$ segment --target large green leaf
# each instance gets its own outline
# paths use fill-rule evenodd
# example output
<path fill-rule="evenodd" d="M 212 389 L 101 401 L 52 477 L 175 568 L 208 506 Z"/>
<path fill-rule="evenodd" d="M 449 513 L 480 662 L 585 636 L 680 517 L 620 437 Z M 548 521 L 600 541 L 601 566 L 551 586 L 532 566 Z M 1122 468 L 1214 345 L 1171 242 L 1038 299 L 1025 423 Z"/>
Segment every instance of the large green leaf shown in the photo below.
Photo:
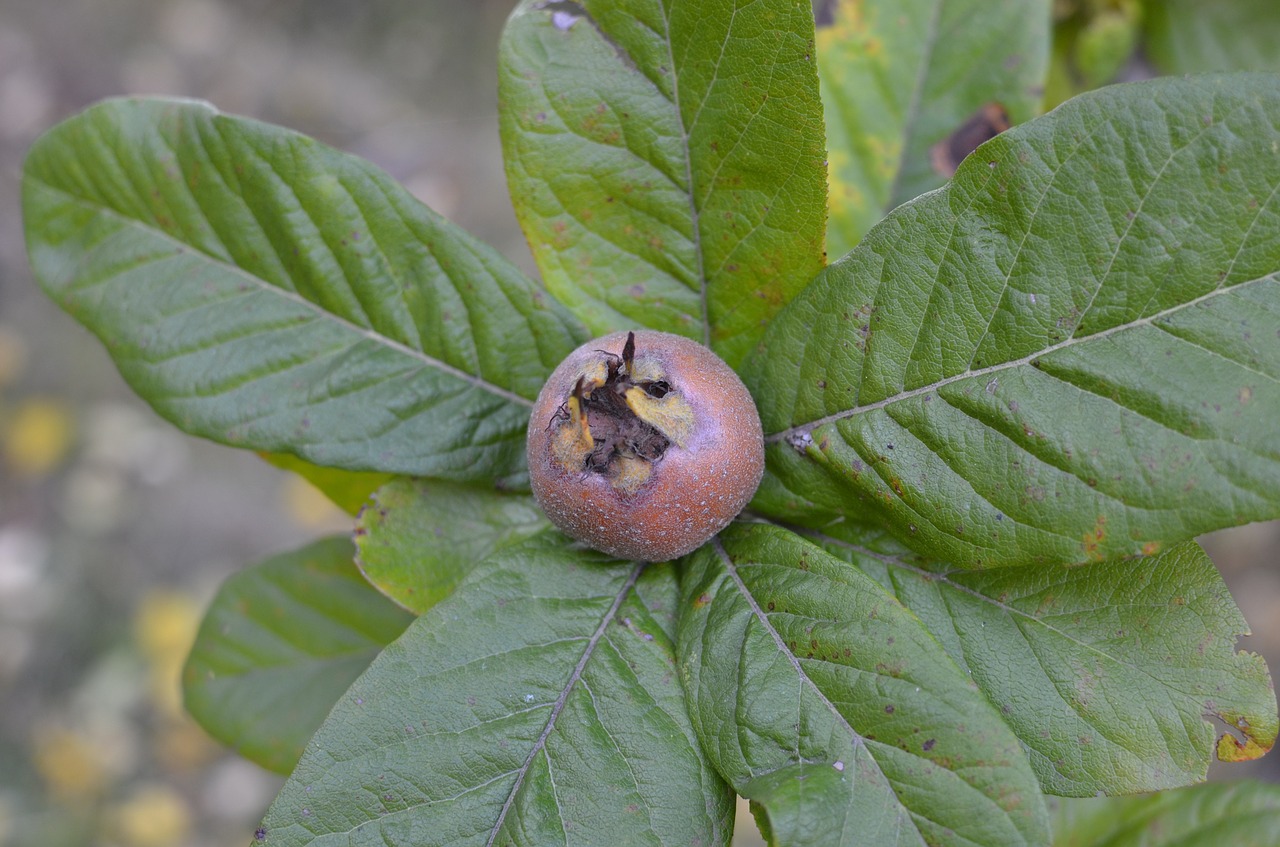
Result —
<path fill-rule="evenodd" d="M 182 676 L 187 709 L 210 734 L 267 769 L 287 774 L 297 762 L 306 743 L 336 701 L 379 651 L 403 631 L 413 618 L 377 593 L 362 579 L 352 560 L 354 549 L 349 539 L 336 536 L 267 560 L 232 576 L 223 584 L 205 616 Z"/>
<path fill-rule="evenodd" d="M 1107 798 L 1061 802 L 1054 817 L 1055 847 L 1273 847 L 1280 842 L 1280 785 L 1246 782 L 1215 784 L 1133 798 Z"/>
<path fill-rule="evenodd" d="M 824 548 L 870 574 L 914 612 L 993 703 L 1029 752 L 1031 762 L 1046 792 L 1074 796 L 1133 793 L 1187 785 L 1205 779 L 1215 742 L 1214 718 L 1234 728 L 1217 740 L 1219 758 L 1232 761 L 1256 758 L 1271 748 L 1277 736 L 1277 700 L 1263 657 L 1235 650 L 1235 640 L 1250 630 L 1208 556 L 1192 541 L 1151 557 L 1078 566 L 1022 566 L 983 571 L 959 571 L 907 554 L 894 544 L 861 545 L 824 538 Z"/>
<path fill-rule="evenodd" d="M 523 440 L 531 400 L 558 361 L 585 338 L 573 319 L 503 259 L 436 215 L 370 164 L 278 127 L 219 114 L 209 106 L 188 101 L 116 100 L 100 104 L 54 128 L 35 144 L 25 165 L 23 191 L 29 255 L 41 285 L 59 304 L 101 337 L 129 384 L 167 418 L 189 432 L 236 446 L 294 453 L 316 464 L 487 481 L 524 475 Z"/>
<path fill-rule="evenodd" d="M 802 492 L 824 513 L 882 522 L 916 550 L 961 566 L 1072 562 L 1141 553 L 1212 529 L 1280 515 L 1280 283 L 1280 77 L 1241 74 L 1134 83 L 1087 94 L 988 143 L 969 159 L 948 187 L 898 208 L 845 259 L 828 269 L 776 319 L 745 371 L 764 418 L 769 472 L 782 478 L 766 490 Z M 760 507 L 778 510 L 780 497 Z"/>
<path fill-rule="evenodd" d="M 379 489 L 360 515 L 355 532 L 358 564 L 370 582 L 404 608 L 420 614 L 448 595 L 475 565 L 494 551 L 545 531 L 551 525 L 530 496 L 505 494 L 442 481 L 399 479 Z"/>
<path fill-rule="evenodd" d="M 1047 0 L 820 0 L 816 3 L 818 64 L 825 115 L 831 176 L 827 246 L 831 256 L 843 256 L 890 208 L 942 184 L 969 151 L 998 132 L 1037 115 L 1049 52 L 1050 17 Z"/>
<path fill-rule="evenodd" d="M 689 722 L 676 669 L 672 636 L 677 599 L 674 567 L 621 564 L 570 546 L 556 533 L 547 533 L 493 555 L 379 656 L 336 706 L 265 818 L 265 845 L 549 845 L 727 845 L 731 831 L 731 792 L 704 763 Z"/>
<path fill-rule="evenodd" d="M 588 0 L 572 4 L 524 0 L 509 20 L 500 51 L 500 116 L 508 179 L 516 211 L 548 287 L 580 314 L 597 334 L 641 326 L 678 333 L 707 343 L 732 365 L 738 363 L 770 317 L 822 267 L 826 191 L 821 107 L 814 64 L 813 21 L 808 0 Z"/>
<path fill-rule="evenodd" d="M 1272 0 L 1143 0 L 1146 23 L 1146 53 L 1163 73 L 1178 73 L 1237 70 L 1261 70 L 1280 72 L 1280 7 Z"/>
<path fill-rule="evenodd" d="M 762 808 L 776 843 L 793 847 L 1044 844 L 1047 840 L 1045 808 L 1035 778 L 1019 744 L 995 710 L 910 612 L 862 572 L 779 527 L 736 525 L 686 560 L 680 619 L 680 656 L 690 714 L 714 766 L 743 795 Z"/>

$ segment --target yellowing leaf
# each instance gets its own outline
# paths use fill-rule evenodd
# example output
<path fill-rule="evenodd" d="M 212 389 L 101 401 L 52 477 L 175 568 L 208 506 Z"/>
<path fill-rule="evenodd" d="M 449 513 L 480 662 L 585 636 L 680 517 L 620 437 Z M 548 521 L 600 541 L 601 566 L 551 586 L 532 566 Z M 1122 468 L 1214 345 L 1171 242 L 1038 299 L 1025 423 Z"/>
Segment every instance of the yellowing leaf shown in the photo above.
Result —
<path fill-rule="evenodd" d="M 290 476 L 283 482 L 282 495 L 286 512 L 294 522 L 303 527 L 311 529 L 333 529 L 344 526 L 349 526 L 349 516 L 313 484 L 298 476 Z"/>

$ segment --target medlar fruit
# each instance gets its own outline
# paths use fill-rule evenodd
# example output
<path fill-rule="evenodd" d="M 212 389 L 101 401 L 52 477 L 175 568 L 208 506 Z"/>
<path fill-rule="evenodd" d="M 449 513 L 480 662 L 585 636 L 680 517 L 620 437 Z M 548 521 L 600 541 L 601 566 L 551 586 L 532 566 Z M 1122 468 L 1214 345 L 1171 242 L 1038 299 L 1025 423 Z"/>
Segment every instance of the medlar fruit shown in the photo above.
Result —
<path fill-rule="evenodd" d="M 553 523 L 566 534 L 615 557 L 662 562 L 692 552 L 728 524 L 751 499 L 761 480 L 764 464 L 762 426 L 752 397 L 734 371 L 706 347 L 681 336 L 644 330 L 604 336 L 579 347 L 557 367 L 539 394 L 528 428 L 527 455 L 534 497 Z"/>

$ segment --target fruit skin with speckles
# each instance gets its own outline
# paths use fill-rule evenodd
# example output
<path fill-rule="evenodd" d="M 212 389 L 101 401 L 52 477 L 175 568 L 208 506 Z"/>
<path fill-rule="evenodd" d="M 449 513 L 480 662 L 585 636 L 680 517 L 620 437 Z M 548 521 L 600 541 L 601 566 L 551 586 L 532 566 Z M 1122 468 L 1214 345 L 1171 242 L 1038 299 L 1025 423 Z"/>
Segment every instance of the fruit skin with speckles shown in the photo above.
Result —
<path fill-rule="evenodd" d="M 631 560 L 668 561 L 695 550 L 727 525 L 750 501 L 762 478 L 764 462 L 763 432 L 754 400 L 735 372 L 708 348 L 682 336 L 654 331 L 620 332 L 589 341 L 569 355 L 551 375 L 536 401 L 528 429 L 527 456 L 534 496 L 551 521 L 566 534 L 610 555 Z"/>

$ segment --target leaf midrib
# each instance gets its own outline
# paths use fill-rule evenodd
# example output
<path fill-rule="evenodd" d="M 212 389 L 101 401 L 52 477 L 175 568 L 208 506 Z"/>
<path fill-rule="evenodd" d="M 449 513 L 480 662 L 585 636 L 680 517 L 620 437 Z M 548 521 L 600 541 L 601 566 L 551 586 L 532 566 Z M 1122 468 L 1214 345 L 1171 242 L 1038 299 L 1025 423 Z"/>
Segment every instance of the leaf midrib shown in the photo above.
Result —
<path fill-rule="evenodd" d="M 958 592 L 990 605 L 1013 617 L 1041 627 L 1108 663 L 1113 663 L 1124 670 L 1145 676 L 1160 688 L 1173 692 L 1194 702 L 1198 705 L 1203 705 L 1203 698 L 1199 695 L 1182 691 L 1153 675 L 1141 665 L 1127 662 L 1115 655 L 1108 653 L 1041 618 L 950 579 L 951 570 L 939 573 L 912 565 L 893 555 L 880 553 L 851 542 L 847 542 L 815 531 L 800 530 L 801 534 L 843 547 L 855 553 L 875 559 L 887 565 L 915 574 L 928 581 L 941 583 Z"/>
<path fill-rule="evenodd" d="M 663 4 L 664 40 L 671 66 L 672 104 L 677 122 L 681 131 L 680 141 L 685 167 L 685 177 L 694 252 L 697 264 L 696 271 L 699 289 L 698 293 L 704 346 L 710 346 L 711 334 L 708 297 L 708 284 L 700 223 L 700 211 L 698 207 L 694 179 L 690 139 L 691 127 L 685 125 L 680 98 L 680 76 L 674 57 L 671 34 L 671 16 L 670 7 Z M 704 99 L 691 123 L 695 124 L 705 103 Z M 720 49 L 723 56 L 724 41 Z M 736 6 L 733 13 L 736 19 Z M 728 26 L 732 27 L 732 18 Z"/>
<path fill-rule="evenodd" d="M 766 436 L 765 444 L 774 444 L 786 440 L 807 435 L 821 426 L 879 410 L 893 404 L 931 393 L 959 381 L 985 376 L 1032 364 L 1037 360 L 1059 351 L 1106 338 L 1130 330 L 1152 325 L 1185 309 L 1194 307 L 1225 293 L 1237 292 L 1255 284 L 1277 281 L 1278 273 L 1270 274 L 1227 286 L 1220 286 L 1200 296 L 1158 312 L 1084 336 L 1073 336 L 1016 359 L 973 370 L 969 369 L 916 388 L 901 391 L 875 402 L 857 406 L 802 424 L 798 424 Z"/>
<path fill-rule="evenodd" d="M 763 610 L 743 581 L 720 538 L 716 537 L 713 542 L 718 557 L 739 593 L 748 605 L 753 615 L 768 634 L 779 652 L 784 655 L 803 684 L 817 696 L 820 702 L 851 735 L 854 746 L 866 749 L 871 759 L 879 769 L 880 765 L 865 739 L 849 722 L 846 718 L 805 671 L 798 658 L 786 645 L 781 635 L 768 619 Z M 920 828 L 915 816 L 897 794 L 896 788 L 891 788 L 901 808 L 909 813 L 898 818 L 908 817 L 922 844 L 928 840 Z M 880 769 L 888 785 L 893 786 L 893 781 Z"/>
<path fill-rule="evenodd" d="M 516 776 L 492 829 L 485 843 L 485 847 L 493 847 L 505 823 L 505 819 L 519 794 L 525 779 L 537 755 L 545 749 L 547 740 L 555 728 L 559 716 L 567 702 L 569 694 L 579 682 L 586 667 L 601 640 L 627 597 L 634 588 L 647 563 L 638 562 L 615 596 L 610 607 L 601 620 L 556 700 L 541 733 L 532 746 L 526 758 L 517 771 Z"/>
<path fill-rule="evenodd" d="M 321 319 L 330 321 L 345 330 L 401 355 L 414 359 L 427 367 L 468 383 L 474 387 L 512 403 L 531 409 L 535 402 L 516 393 L 395 340 L 371 328 L 363 327 L 325 309 L 304 297 L 274 285 L 238 266 L 198 248 L 109 206 L 94 202 L 37 176 L 27 174 L 31 182 L 47 191 L 65 198 L 67 202 L 91 210 L 96 214 L 114 220 L 124 228 L 138 231 L 188 252 L 196 254 L 234 276 L 244 279 L 261 291 L 271 293 L 311 311 Z"/>
<path fill-rule="evenodd" d="M 949 0 L 936 0 L 929 20 L 922 52 L 922 60 L 912 90 L 911 98 L 899 138 L 902 142 L 894 176 L 885 200 L 885 210 L 893 208 L 895 204 L 894 200 L 900 188 L 917 123 L 925 85 L 929 77 L 938 40 L 943 7 Z"/>

